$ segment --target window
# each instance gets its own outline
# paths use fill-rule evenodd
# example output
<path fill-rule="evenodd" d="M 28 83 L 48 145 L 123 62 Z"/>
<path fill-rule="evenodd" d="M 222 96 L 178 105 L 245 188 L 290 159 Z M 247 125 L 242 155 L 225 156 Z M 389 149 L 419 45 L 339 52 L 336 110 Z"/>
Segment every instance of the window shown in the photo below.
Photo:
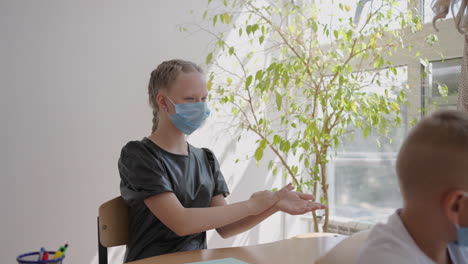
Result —
<path fill-rule="evenodd" d="M 352 221 L 367 222 L 374 222 L 385 221 L 389 215 L 393 213 L 395 209 L 401 207 L 402 204 L 395 171 L 396 152 L 392 152 L 379 154 L 362 152 L 360 153 L 351 153 L 347 155 L 341 154 L 334 161 L 331 170 L 334 176 L 335 195 L 334 196 L 333 216 L 340 218 L 354 219 Z"/>
<path fill-rule="evenodd" d="M 400 146 L 404 139 L 413 119 L 422 116 L 418 111 L 421 107 L 427 114 L 436 109 L 451 109 L 456 108 L 458 93 L 457 89 L 462 60 L 461 59 L 463 42 L 457 43 L 452 42 L 458 35 L 454 27 L 446 31 L 447 36 L 439 40 L 439 47 L 434 49 L 432 54 L 425 55 L 431 58 L 421 72 L 420 62 L 416 58 L 401 57 L 400 62 L 411 66 L 400 67 L 398 78 L 390 80 L 381 80 L 383 88 L 392 87 L 402 87 L 408 83 L 416 93 L 408 96 L 411 106 L 402 106 L 402 113 L 403 127 L 390 132 L 393 142 L 373 132 L 366 140 L 361 134 L 356 134 L 353 141 L 345 142 L 329 165 L 330 199 L 331 217 L 332 221 L 345 222 L 372 223 L 385 221 L 394 210 L 402 206 L 402 201 L 395 169 L 396 158 Z M 433 14 L 431 4 L 433 0 L 421 0 L 421 10 L 425 23 L 432 23 Z M 447 97 L 442 96 L 439 90 L 439 85 L 447 85 Z M 449 59 L 443 59 L 441 54 L 451 54 Z M 426 27 L 428 32 L 435 33 L 433 27 Z M 379 92 L 382 87 L 372 87 L 373 91 Z M 371 1 L 360 1 L 365 3 L 362 13 L 366 7 Z M 421 76 L 422 71 L 428 73 Z M 451 19 L 451 13 L 446 17 Z M 454 48 L 460 51 L 453 52 Z M 356 16 L 360 13 L 356 10 Z"/>
<path fill-rule="evenodd" d="M 329 169 L 331 216 L 334 221 L 369 223 L 385 222 L 389 215 L 402 206 L 402 201 L 395 169 L 396 158 L 400 146 L 405 138 L 411 122 L 408 117 L 408 110 L 406 106 L 401 104 L 403 125 L 399 128 L 391 130 L 389 134 L 392 141 L 373 131 L 366 140 L 360 132 L 356 134 L 354 140 L 345 142 L 337 151 L 335 158 L 330 162 Z M 430 61 L 426 68 L 421 89 L 422 106 L 429 112 L 439 109 L 456 108 L 458 80 L 461 69 L 462 58 L 455 58 L 451 59 Z M 408 83 L 408 66 L 397 67 L 397 77 L 387 78 L 383 69 L 380 77 L 381 87 L 370 87 L 369 91 L 379 93 L 386 88 L 395 94 Z M 443 97 L 439 91 L 439 85 L 446 85 L 448 89 L 447 97 Z"/>
<path fill-rule="evenodd" d="M 354 134 L 354 140 L 345 142 L 336 152 L 328 167 L 330 218 L 340 226 L 345 226 L 346 222 L 369 223 L 375 223 L 385 221 L 394 210 L 402 206 L 402 199 L 399 190 L 395 166 L 398 151 L 414 119 L 421 117 L 420 109 L 427 109 L 426 113 L 438 108 L 455 108 L 457 101 L 457 83 L 460 72 L 461 58 L 456 58 L 462 55 L 463 41 L 457 42 L 452 41 L 459 37 L 455 27 L 449 27 L 444 33 L 444 37 L 439 39 L 438 46 L 422 56 L 430 59 L 424 70 L 428 73 L 422 77 L 419 58 L 396 54 L 396 61 L 401 65 L 409 65 L 398 67 L 398 76 L 394 78 L 387 78 L 382 74 L 381 87 L 370 87 L 369 91 L 380 93 L 386 88 L 392 87 L 391 91 L 396 91 L 400 88 L 410 84 L 411 94 L 407 94 L 411 106 L 401 105 L 403 127 L 390 131 L 392 142 L 374 131 L 365 139 L 361 133 Z M 322 21 L 326 21 L 331 28 L 340 26 L 340 18 L 346 15 L 353 16 L 355 24 L 360 25 L 364 17 L 380 1 L 374 0 L 350 0 L 345 3 L 350 6 L 350 13 L 330 9 L 320 14 Z M 421 0 L 421 12 L 425 23 L 432 23 L 433 14 L 431 4 L 433 0 Z M 442 97 L 439 91 L 439 84 L 448 86 L 448 97 Z M 405 10 L 408 8 L 408 1 L 399 1 L 398 8 Z M 436 33 L 431 25 L 422 29 L 427 33 Z M 443 55 L 451 57 L 443 60 Z M 451 13 L 446 18 L 452 18 Z M 322 4 L 329 2 L 322 0 Z"/>
<path fill-rule="evenodd" d="M 402 126 L 391 130 L 388 137 L 383 136 L 374 131 L 366 139 L 361 133 L 357 133 L 354 140 L 345 142 L 337 151 L 337 155 L 330 163 L 329 170 L 331 215 L 334 220 L 338 219 L 372 223 L 383 221 L 398 208 L 402 206 L 395 170 L 395 163 L 398 150 L 406 134 L 407 128 L 407 110 L 405 105 L 401 105 L 402 113 Z M 408 77 L 406 66 L 397 67 L 397 76 L 385 75 L 387 69 L 379 70 L 381 85 L 368 88 L 371 92 L 382 93 L 386 89 L 392 92 L 388 95 L 394 97 L 406 86 Z"/>
<path fill-rule="evenodd" d="M 432 0 L 421 0 L 422 4 L 421 12 L 422 10 L 423 19 L 424 23 L 431 23 L 433 19 L 434 15 L 434 13 L 432 9 Z"/>
<path fill-rule="evenodd" d="M 462 58 L 454 58 L 445 60 L 433 61 L 428 64 L 426 71 L 427 73 L 425 77 L 422 97 L 423 99 L 422 104 L 427 114 L 437 109 L 456 109 L 458 94 L 458 81 L 461 69 Z M 444 85 L 449 89 L 446 97 L 442 96 L 439 88 Z"/>
<path fill-rule="evenodd" d="M 421 64 L 418 57 L 403 52 L 394 54 L 391 59 L 396 65 L 404 65 L 397 68 L 398 73 L 396 77 L 387 77 L 383 69 L 380 79 L 381 85 L 369 87 L 368 91 L 382 94 L 386 88 L 390 91 L 390 96 L 396 96 L 401 88 L 409 84 L 411 92 L 407 95 L 410 105 L 400 105 L 402 112 L 402 127 L 389 131 L 389 138 L 379 135 L 375 130 L 366 138 L 360 133 L 354 133 L 354 140 L 345 141 L 341 147 L 329 154 L 333 157 L 328 166 L 329 200 L 331 221 L 347 221 L 373 223 L 384 221 L 398 208 L 402 206 L 402 200 L 399 191 L 395 168 L 395 164 L 398 151 L 414 119 L 421 117 L 420 109 L 423 108 L 432 112 L 436 104 L 439 108 L 455 108 L 457 100 L 457 83 L 461 61 L 458 57 L 462 56 L 463 41 L 453 41 L 461 37 L 454 27 L 447 27 L 439 39 L 438 43 L 429 49 L 420 49 L 422 40 L 414 38 L 415 53 L 420 50 L 423 58 L 428 58 L 429 62 L 423 70 L 429 73 L 421 78 Z M 349 23 L 350 19 L 358 26 L 362 26 L 369 12 L 378 8 L 382 0 L 342 0 L 338 1 L 322 0 L 310 0 L 319 6 L 318 21 L 330 31 L 339 28 L 345 23 Z M 419 0 L 424 23 L 431 23 L 434 15 L 431 6 L 432 0 Z M 334 39 L 333 34 L 328 36 L 319 30 L 317 38 L 321 46 L 328 48 Z M 242 44 L 242 38 L 238 37 L 237 31 L 232 31 L 228 36 L 236 45 L 236 50 L 245 49 Z M 405 11 L 415 6 L 415 3 L 404 0 L 399 0 L 395 8 Z M 448 85 L 448 96 L 444 98 L 439 94 L 439 84 Z M 438 33 L 429 25 L 425 25 L 422 30 L 424 35 Z M 451 59 L 442 60 L 444 55 Z M 388 22 L 391 26 L 397 20 Z M 247 54 L 248 50 L 240 52 Z M 452 18 L 450 13 L 447 17 Z"/>
<path fill-rule="evenodd" d="M 382 6 L 384 0 L 356 0 L 340 1 L 320 0 L 316 1 L 317 9 L 321 11 L 318 15 L 318 20 L 329 28 L 334 29 L 340 28 L 344 24 L 349 23 L 349 19 L 352 19 L 357 28 L 361 28 L 365 25 L 366 18 L 370 12 L 374 12 Z M 392 7 L 402 11 L 406 11 L 408 7 L 408 0 L 398 0 L 396 5 Z M 321 32 L 319 32 L 318 37 L 320 43 L 330 43 L 333 38 L 328 38 Z M 397 28 L 398 20 L 386 19 L 390 26 L 390 29 Z M 343 5 L 347 8 L 342 9 L 338 6 Z M 385 8 L 383 12 L 387 11 Z"/>

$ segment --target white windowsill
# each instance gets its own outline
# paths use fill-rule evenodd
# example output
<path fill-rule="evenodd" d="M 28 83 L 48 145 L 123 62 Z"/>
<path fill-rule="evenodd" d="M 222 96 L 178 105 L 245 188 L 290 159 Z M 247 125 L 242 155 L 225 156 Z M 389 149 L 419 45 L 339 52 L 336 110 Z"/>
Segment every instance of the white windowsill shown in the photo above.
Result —
<path fill-rule="evenodd" d="M 351 235 L 358 232 L 370 229 L 376 224 L 373 223 L 357 221 L 347 218 L 334 217 L 330 219 L 328 232 L 340 234 L 345 235 Z M 313 218 L 309 216 L 301 216 L 301 220 L 308 222 L 308 225 L 310 228 L 309 232 L 313 232 L 312 228 L 313 224 Z"/>

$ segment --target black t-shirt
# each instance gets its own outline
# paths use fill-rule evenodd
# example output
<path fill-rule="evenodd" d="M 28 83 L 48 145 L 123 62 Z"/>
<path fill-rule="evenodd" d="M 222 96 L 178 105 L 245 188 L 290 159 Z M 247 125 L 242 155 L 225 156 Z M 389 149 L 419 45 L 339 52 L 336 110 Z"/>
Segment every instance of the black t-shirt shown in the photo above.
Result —
<path fill-rule="evenodd" d="M 206 232 L 180 237 L 163 224 L 144 204 L 144 199 L 165 192 L 173 192 L 184 207 L 189 208 L 198 208 L 209 207 L 213 197 L 219 194 L 228 195 L 229 191 L 216 158 L 210 150 L 196 148 L 188 144 L 188 155 L 179 155 L 168 152 L 158 146 L 147 137 L 140 141 L 132 141 L 123 147 L 118 164 L 121 179 L 120 188 L 121 194 L 129 207 L 129 239 L 125 258 L 126 262 L 169 253 L 192 250 L 206 249 Z"/>

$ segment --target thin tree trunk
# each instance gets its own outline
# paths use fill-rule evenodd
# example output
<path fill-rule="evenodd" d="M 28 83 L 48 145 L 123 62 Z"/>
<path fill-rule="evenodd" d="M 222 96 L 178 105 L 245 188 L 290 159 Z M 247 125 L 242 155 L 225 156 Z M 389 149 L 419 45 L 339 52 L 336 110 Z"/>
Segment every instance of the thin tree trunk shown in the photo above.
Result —
<path fill-rule="evenodd" d="M 328 204 L 329 199 L 328 194 L 327 171 L 327 164 L 321 159 L 319 164 L 320 164 L 321 177 L 321 181 L 322 193 L 324 199 Z M 328 232 L 329 216 L 329 207 L 327 206 L 325 210 L 324 221 L 322 228 L 323 232 Z M 323 150 L 322 149 L 323 154 L 324 155 L 320 157 L 324 157 L 326 158 L 327 153 L 327 149 Z"/>
<path fill-rule="evenodd" d="M 318 219 L 315 211 L 312 211 L 312 215 L 314 224 L 314 232 L 319 232 L 319 228 Z M 314 176 L 314 180 L 313 191 L 313 195 L 316 200 L 317 190 L 317 181 L 315 181 L 315 174 Z"/>

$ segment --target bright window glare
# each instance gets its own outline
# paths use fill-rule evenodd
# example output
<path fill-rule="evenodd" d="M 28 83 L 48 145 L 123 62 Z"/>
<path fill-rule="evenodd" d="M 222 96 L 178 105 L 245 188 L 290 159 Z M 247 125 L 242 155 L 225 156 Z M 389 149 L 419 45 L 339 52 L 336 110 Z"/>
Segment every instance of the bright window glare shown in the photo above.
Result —
<path fill-rule="evenodd" d="M 407 112 L 405 106 L 401 104 L 403 125 L 398 128 L 391 129 L 387 137 L 380 135 L 374 130 L 366 139 L 362 133 L 356 133 L 354 140 L 346 141 L 337 151 L 336 157 L 330 162 L 329 173 L 331 177 L 330 191 L 331 203 L 331 216 L 337 219 L 346 219 L 358 222 L 365 222 L 374 223 L 383 221 L 398 208 L 402 206 L 402 201 L 398 186 L 397 177 L 394 169 L 397 152 L 406 134 Z M 385 89 L 391 91 L 388 96 L 393 97 L 407 85 L 407 66 L 397 67 L 397 76 L 387 75 L 387 69 L 379 70 L 380 75 L 379 80 L 382 85 L 374 85 L 369 87 L 367 92 L 374 92 L 380 95 L 384 94 Z M 373 76 L 376 72 L 368 72 L 368 77 Z"/>
<path fill-rule="evenodd" d="M 434 13 L 431 6 L 432 6 L 432 0 L 423 0 L 424 4 L 423 5 L 423 9 L 424 23 L 428 23 L 432 22 L 433 16 L 434 18 Z"/>
<path fill-rule="evenodd" d="M 366 18 L 370 12 L 374 12 L 382 6 L 384 0 L 356 0 L 340 1 L 320 0 L 316 2 L 316 4 L 319 11 L 317 15 L 318 19 L 317 20 L 326 25 L 331 29 L 337 29 L 348 23 L 351 18 L 356 25 L 358 29 L 362 28 L 366 22 Z M 399 0 L 393 8 L 397 9 L 405 13 L 409 5 L 406 0 Z M 318 35 L 319 42 L 324 43 L 328 43 L 332 41 L 331 38 L 327 38 L 321 31 Z M 395 29 L 400 26 L 397 20 L 388 20 L 389 25 L 389 29 Z M 382 8 L 381 12 L 385 13 L 389 10 L 387 6 L 386 8 Z M 340 4 L 345 7 L 342 11 Z"/>

